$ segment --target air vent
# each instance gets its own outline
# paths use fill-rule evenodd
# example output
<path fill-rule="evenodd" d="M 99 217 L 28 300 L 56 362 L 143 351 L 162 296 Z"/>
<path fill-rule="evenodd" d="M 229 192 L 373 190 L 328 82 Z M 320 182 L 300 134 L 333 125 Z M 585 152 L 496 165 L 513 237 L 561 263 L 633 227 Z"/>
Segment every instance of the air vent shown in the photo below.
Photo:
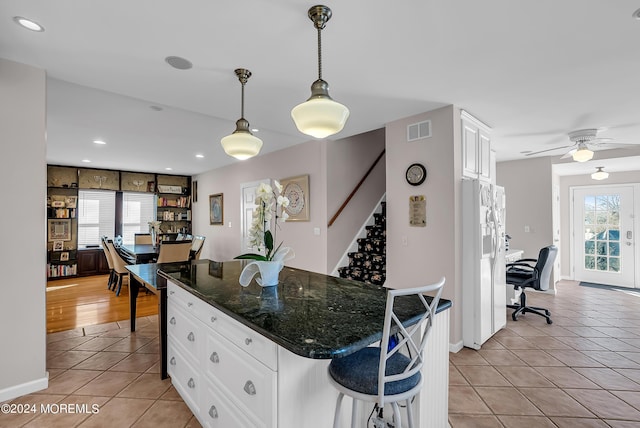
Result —
<path fill-rule="evenodd" d="M 425 121 L 413 124 L 407 126 L 407 141 L 409 142 L 427 138 L 431 137 L 431 120 Z"/>

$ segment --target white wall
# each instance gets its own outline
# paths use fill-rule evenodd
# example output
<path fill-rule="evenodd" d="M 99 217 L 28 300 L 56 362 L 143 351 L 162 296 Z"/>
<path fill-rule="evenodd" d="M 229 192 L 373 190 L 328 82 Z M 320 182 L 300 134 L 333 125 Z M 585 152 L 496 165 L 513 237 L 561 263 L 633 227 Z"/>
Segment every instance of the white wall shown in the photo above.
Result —
<path fill-rule="evenodd" d="M 385 285 L 392 288 L 407 288 L 435 282 L 445 275 L 446 282 L 443 292 L 443 298 L 452 300 L 450 343 L 462 342 L 461 306 L 460 277 L 460 181 L 461 173 L 460 134 L 459 111 L 451 105 L 432 111 L 386 124 L 386 162 L 387 218 L 387 279 Z M 409 198 L 413 195 L 425 195 L 427 204 L 427 224 L 425 228 L 409 226 Z M 414 142 L 407 142 L 406 125 L 430 119 L 432 123 L 432 137 Z M 428 173 L 427 181 L 419 186 L 410 186 L 405 179 L 405 172 L 408 166 L 417 161 L 426 166 Z M 406 237 L 406 246 L 401 242 Z"/>
<path fill-rule="evenodd" d="M 504 162 L 498 162 L 496 184 L 505 188 L 506 200 L 506 231 L 512 238 L 510 242 L 510 248 L 524 250 L 524 258 L 537 258 L 540 249 L 553 243 L 552 200 L 552 172 L 551 157 L 538 157 L 529 159 Z M 528 225 L 529 232 L 524 231 Z"/>
<path fill-rule="evenodd" d="M 376 130 L 327 143 L 327 215 L 330 220 L 379 155 L 385 150 L 385 129 Z M 386 184 L 385 161 L 383 157 L 328 231 L 327 250 L 327 272 L 332 272 L 341 257 L 384 193 Z"/>
<path fill-rule="evenodd" d="M 46 260 L 46 225 L 45 206 L 46 194 L 45 89 L 45 71 L 6 60 L 0 58 L 0 139 L 2 146 L 2 155 L 0 159 L 0 182 L 4 183 L 3 199 L 16 203 L 3 210 L 3 235 L 4 245 L 0 246 L 1 279 L 0 284 L 0 341 L 2 348 L 0 355 L 0 402 L 47 387 L 46 362 L 46 304 L 45 300 L 46 280 L 45 272 Z"/>
<path fill-rule="evenodd" d="M 326 141 L 311 141 L 310 142 L 256 157 L 198 175 L 192 178 L 198 181 L 198 202 L 194 202 L 192 208 L 192 226 L 194 234 L 205 236 L 206 239 L 201 258 L 221 261 L 230 260 L 240 254 L 240 184 L 265 179 L 280 179 L 309 173 L 310 197 L 310 221 L 281 223 L 277 233 L 277 242 L 284 241 L 284 246 L 293 247 L 297 257 L 286 264 L 298 268 L 325 273 L 327 264 L 327 218 L 326 201 L 327 197 L 326 178 Z M 224 225 L 209 225 L 209 195 L 223 192 L 224 214 Z M 314 228 L 320 229 L 320 235 L 314 235 Z"/>

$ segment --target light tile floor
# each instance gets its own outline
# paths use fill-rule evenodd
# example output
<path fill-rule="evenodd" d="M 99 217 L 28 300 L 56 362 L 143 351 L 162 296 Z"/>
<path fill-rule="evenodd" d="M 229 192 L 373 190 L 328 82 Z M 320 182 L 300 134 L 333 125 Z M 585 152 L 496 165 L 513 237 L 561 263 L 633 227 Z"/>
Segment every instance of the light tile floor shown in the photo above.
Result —
<path fill-rule="evenodd" d="M 476 351 L 466 348 L 450 357 L 449 421 L 453 428 L 534 427 L 627 428 L 640 426 L 640 292 L 582 287 L 573 282 L 562 281 L 555 296 L 528 292 L 532 304 L 551 309 L 554 323 L 548 326 L 543 318 L 530 313 L 513 323 L 509 316 L 507 326 Z M 168 380 L 159 380 L 157 317 L 137 318 L 137 333 L 130 333 L 128 322 L 109 323 L 47 335 L 47 365 L 50 377 L 48 389 L 16 399 L 11 403 L 35 405 L 38 413 L 0 414 L 0 427 L 128 427 L 179 428 L 200 426 Z M 40 404 L 87 404 L 89 413 L 40 413 Z M 91 415 L 91 405 L 96 405 L 100 412 Z"/>
<path fill-rule="evenodd" d="M 92 427 L 133 427 L 172 428 L 201 427 L 198 422 L 171 384 L 170 379 L 160 380 L 157 316 L 137 318 L 136 333 L 131 333 L 128 321 L 96 325 L 47 335 L 47 366 L 49 373 L 49 389 L 12 400 L 11 404 L 26 405 L 35 412 L 16 414 L 0 414 L 0 428 L 35 427 L 49 428 Z M 72 406 L 76 413 L 68 412 L 61 405 L 87 405 L 83 407 Z"/>
<path fill-rule="evenodd" d="M 640 291 L 583 287 L 572 281 L 560 281 L 555 296 L 531 292 L 527 296 L 531 305 L 548 308 L 552 312 L 553 325 L 547 325 L 545 319 L 532 313 L 519 317 L 517 322 L 512 321 L 509 309 L 507 326 L 486 342 L 479 351 L 466 348 L 450 356 L 449 423 L 454 428 L 532 427 L 591 428 L 609 427 L 620 428 L 640 427 Z"/>

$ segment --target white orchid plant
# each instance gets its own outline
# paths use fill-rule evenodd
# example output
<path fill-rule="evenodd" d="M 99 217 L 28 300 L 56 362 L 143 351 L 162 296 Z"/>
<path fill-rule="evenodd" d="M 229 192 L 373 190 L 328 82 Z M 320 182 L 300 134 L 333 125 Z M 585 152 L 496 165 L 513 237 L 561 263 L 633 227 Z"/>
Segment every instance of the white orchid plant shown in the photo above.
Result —
<path fill-rule="evenodd" d="M 276 230 L 279 227 L 277 223 L 286 221 L 289 216 L 284 209 L 289 205 L 289 200 L 286 196 L 282 195 L 283 186 L 276 180 L 274 180 L 274 189 L 269 184 L 261 183 L 258 188 L 256 194 L 255 203 L 257 207 L 253 214 L 252 224 L 249 234 L 249 245 L 252 247 L 264 252 L 264 254 L 252 253 L 248 253 L 237 256 L 236 259 L 247 259 L 263 261 L 272 261 L 274 256 L 282 246 L 282 242 L 274 249 Z M 273 222 L 274 225 L 272 233 L 269 227 Z"/>
<path fill-rule="evenodd" d="M 161 226 L 161 221 L 149 221 L 148 224 L 150 234 L 154 229 L 155 233 L 159 234 L 161 233 L 160 224 Z"/>

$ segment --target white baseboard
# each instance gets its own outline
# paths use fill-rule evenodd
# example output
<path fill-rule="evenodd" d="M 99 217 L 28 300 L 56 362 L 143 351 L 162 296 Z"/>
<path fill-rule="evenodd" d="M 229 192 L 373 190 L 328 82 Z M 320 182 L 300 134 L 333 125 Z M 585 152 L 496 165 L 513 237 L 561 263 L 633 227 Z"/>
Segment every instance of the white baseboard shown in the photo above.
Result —
<path fill-rule="evenodd" d="M 15 398 L 48 388 L 48 371 L 45 377 L 37 379 L 24 383 L 6 388 L 0 390 L 0 402 L 11 400 Z"/>
<path fill-rule="evenodd" d="M 463 341 L 460 341 L 456 343 L 449 343 L 449 352 L 452 353 L 456 353 L 460 351 L 463 347 Z"/>

